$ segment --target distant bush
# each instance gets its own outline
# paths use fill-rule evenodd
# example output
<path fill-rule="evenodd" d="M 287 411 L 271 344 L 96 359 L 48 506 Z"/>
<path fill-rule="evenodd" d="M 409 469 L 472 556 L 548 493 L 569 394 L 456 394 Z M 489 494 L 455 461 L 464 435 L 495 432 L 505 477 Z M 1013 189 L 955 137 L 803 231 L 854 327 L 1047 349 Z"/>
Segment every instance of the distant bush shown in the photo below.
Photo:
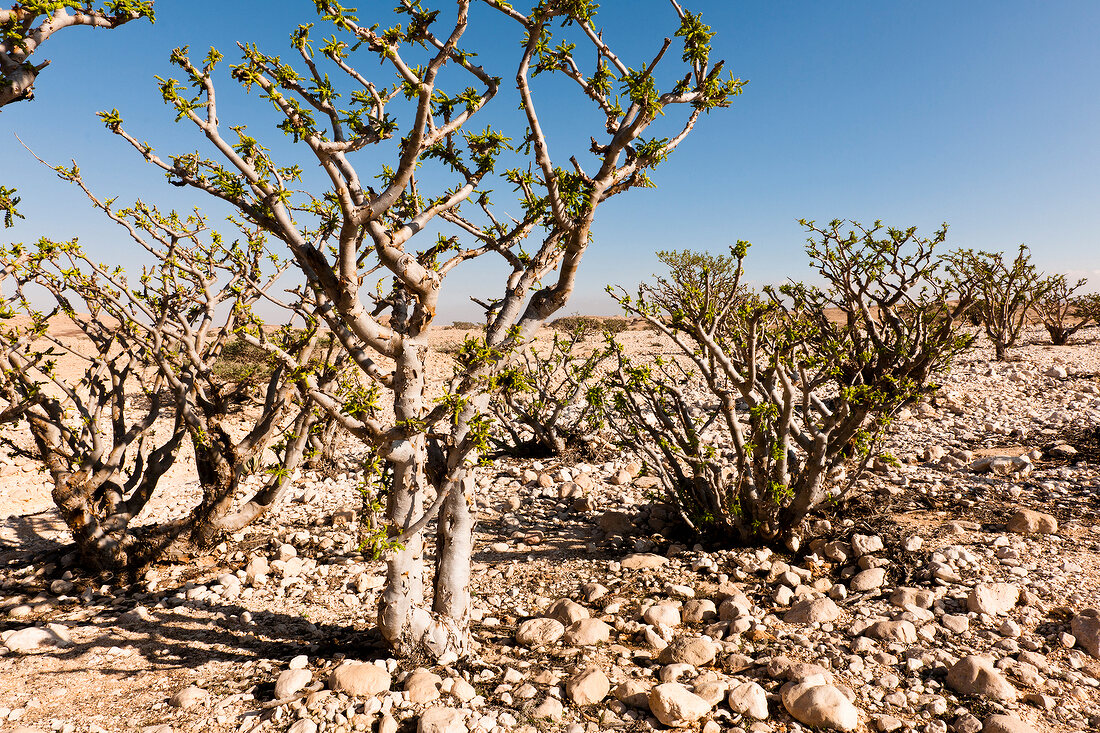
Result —
<path fill-rule="evenodd" d="M 1049 333 L 1053 345 L 1065 345 L 1071 336 L 1095 318 L 1096 312 L 1093 304 L 1100 296 L 1074 296 L 1074 293 L 1088 282 L 1083 278 L 1071 285 L 1064 275 L 1059 274 L 1048 278 L 1048 290 L 1035 301 L 1034 308 L 1040 320 Z"/>
<path fill-rule="evenodd" d="M 640 287 L 636 298 L 620 290 L 619 302 L 672 339 L 682 352 L 676 359 L 631 359 L 618 347 L 616 368 L 610 374 L 606 415 L 612 426 L 647 458 L 684 520 L 702 536 L 719 543 L 794 543 L 807 512 L 846 493 L 874 455 L 876 446 L 897 409 L 934 389 L 930 377 L 973 341 L 956 327 L 973 299 L 970 291 L 953 292 L 953 284 L 940 276 L 936 249 L 946 237 L 946 226 L 931 239 L 916 237 L 915 229 L 899 230 L 834 221 L 826 228 L 803 222 L 813 236 L 806 250 L 825 284 L 824 290 L 798 283 L 754 293 L 741 283 L 747 243 L 739 242 L 726 257 L 681 251 L 658 253 L 670 275 Z"/>
<path fill-rule="evenodd" d="M 1021 244 L 1015 258 L 1007 264 L 1002 254 L 964 249 L 952 253 L 949 258 L 951 272 L 958 287 L 976 290 L 976 300 L 972 312 L 994 345 L 996 359 L 1001 362 L 1007 357 L 1007 349 L 1015 345 L 1032 308 L 1054 285 L 1050 278 L 1045 278 L 1032 263 L 1029 249 Z"/>
<path fill-rule="evenodd" d="M 1082 317 L 1086 317 L 1096 325 L 1100 325 L 1100 293 L 1092 293 L 1079 296 L 1074 300 L 1074 307 L 1075 315 Z"/>
<path fill-rule="evenodd" d="M 453 321 L 450 327 L 451 329 L 460 330 L 480 330 L 484 328 L 484 324 L 474 323 L 476 322 L 458 321 Z"/>
<path fill-rule="evenodd" d="M 600 346 L 584 357 L 577 353 L 577 348 L 584 338 L 587 330 L 581 327 L 566 335 L 554 334 L 552 343 L 543 349 L 533 346 L 524 349 L 516 363 L 504 370 L 497 380 L 489 406 L 495 422 L 489 439 L 500 452 L 513 456 L 546 457 L 575 452 L 590 458 L 596 457 L 600 449 L 599 433 L 603 426 L 600 410 L 603 397 L 597 370 L 612 354 L 606 346 Z"/>
<path fill-rule="evenodd" d="M 600 332 L 619 333 L 623 331 L 631 324 L 628 319 L 593 316 L 577 315 L 572 315 L 556 319 L 548 325 L 552 328 L 561 332 L 573 333 L 578 331 L 599 333 Z"/>
<path fill-rule="evenodd" d="M 242 339 L 237 338 L 227 342 L 213 365 L 213 373 L 226 381 L 256 383 L 269 379 L 277 365 L 275 359 L 261 347 L 253 345 Z"/>

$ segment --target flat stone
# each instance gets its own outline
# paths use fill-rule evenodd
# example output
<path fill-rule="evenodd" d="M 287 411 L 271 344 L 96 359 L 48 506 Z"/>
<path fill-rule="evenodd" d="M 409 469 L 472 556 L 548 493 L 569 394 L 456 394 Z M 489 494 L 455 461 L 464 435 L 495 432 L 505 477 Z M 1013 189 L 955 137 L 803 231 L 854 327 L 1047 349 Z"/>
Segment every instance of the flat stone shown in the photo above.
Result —
<path fill-rule="evenodd" d="M 1019 589 L 1016 585 L 1007 583 L 983 583 L 974 587 L 970 592 L 967 599 L 967 605 L 969 612 L 982 613 L 992 616 L 1005 614 L 1015 606 L 1019 598 Z"/>
<path fill-rule="evenodd" d="M 277 678 L 275 686 L 275 700 L 281 700 L 290 697 L 298 692 L 312 681 L 313 675 L 309 670 L 300 668 L 284 670 Z"/>
<path fill-rule="evenodd" d="M 554 643 L 564 635 L 565 627 L 560 621 L 550 618 L 540 617 L 521 622 L 517 625 L 515 637 L 517 642 L 523 646 L 533 648 L 544 646 Z"/>
<path fill-rule="evenodd" d="M 1017 698 L 1017 691 L 996 669 L 988 658 L 971 655 L 961 659 L 950 668 L 946 680 L 949 687 L 961 693 L 999 700 L 1012 701 Z"/>
<path fill-rule="evenodd" d="M 707 639 L 700 637 L 679 637 L 673 641 L 661 652 L 658 661 L 663 664 L 687 664 L 693 667 L 705 666 L 714 661 L 717 651 L 715 644 Z"/>
<path fill-rule="evenodd" d="M 426 670 L 420 670 L 412 673 L 405 679 L 404 690 L 409 701 L 415 704 L 426 704 L 439 698 L 443 680 L 439 675 Z"/>
<path fill-rule="evenodd" d="M 318 726 L 316 722 L 308 718 L 304 718 L 296 721 L 287 729 L 287 733 L 318 733 Z"/>
<path fill-rule="evenodd" d="M 1020 534 L 1051 534 L 1058 532 L 1058 523 L 1055 517 L 1049 514 L 1029 509 L 1020 509 L 1010 518 L 1007 524 L 1008 531 Z"/>
<path fill-rule="evenodd" d="M 621 567 L 625 569 L 652 569 L 662 567 L 668 563 L 668 558 L 659 555 L 648 553 L 636 553 L 624 557 L 620 562 Z"/>
<path fill-rule="evenodd" d="M 689 727 L 709 712 L 711 707 L 707 701 L 692 692 L 684 685 L 677 683 L 666 683 L 653 686 L 648 698 L 650 710 L 661 723 L 670 727 Z"/>
<path fill-rule="evenodd" d="M 372 696 L 389 690 L 392 682 L 391 675 L 385 670 L 373 664 L 365 663 L 354 663 L 343 665 L 335 669 L 331 674 L 328 680 L 328 687 L 335 692 L 344 692 L 353 696 Z"/>
<path fill-rule="evenodd" d="M 838 606 L 830 598 L 824 597 L 801 601 L 795 604 L 784 616 L 784 621 L 788 623 L 808 624 L 813 623 L 826 623 L 834 621 L 840 617 L 841 612 Z"/>
<path fill-rule="evenodd" d="M 1090 608 L 1083 610 L 1074 616 L 1071 622 L 1071 631 L 1078 645 L 1093 657 L 1100 658 L 1100 609 Z"/>
<path fill-rule="evenodd" d="M 784 706 L 791 715 L 800 722 L 806 725 L 845 731 L 855 730 L 859 725 L 859 712 L 838 687 L 814 681 L 806 682 L 784 686 L 781 696 Z"/>
<path fill-rule="evenodd" d="M 566 694 L 575 705 L 582 706 L 592 705 L 604 699 L 610 691 L 610 682 L 602 670 L 597 667 L 589 667 L 569 679 L 566 683 Z"/>
<path fill-rule="evenodd" d="M 729 706 L 734 712 L 761 720 L 767 719 L 769 712 L 766 691 L 758 684 L 754 682 L 745 682 L 731 689 L 728 698 Z"/>

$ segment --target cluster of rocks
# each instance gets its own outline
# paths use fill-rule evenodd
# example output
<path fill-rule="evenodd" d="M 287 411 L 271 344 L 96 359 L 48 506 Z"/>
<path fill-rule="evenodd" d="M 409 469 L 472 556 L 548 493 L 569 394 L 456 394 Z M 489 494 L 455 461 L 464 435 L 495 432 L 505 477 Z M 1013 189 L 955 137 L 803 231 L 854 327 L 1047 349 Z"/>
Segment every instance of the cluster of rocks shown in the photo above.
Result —
<path fill-rule="evenodd" d="M 799 553 L 780 555 L 767 550 L 708 551 L 679 536 L 675 509 L 652 501 L 658 483 L 628 456 L 602 464 L 504 461 L 478 478 L 482 507 L 474 581 L 474 658 L 445 667 L 381 658 L 369 649 L 333 651 L 333 638 L 354 639 L 371 626 L 383 568 L 359 552 L 355 454 L 349 451 L 342 475 L 300 478 L 297 497 L 217 549 L 206 567 L 160 566 L 128 589 L 96 585 L 71 570 L 72 558 L 47 565 L 12 561 L 1 573 L 0 677 L 31 679 L 59 671 L 133 659 L 132 646 L 154 660 L 157 630 L 173 618 L 188 617 L 187 640 L 200 646 L 210 629 L 224 629 L 239 648 L 256 649 L 257 660 L 207 665 L 188 680 L 164 679 L 141 722 L 151 730 L 284 731 L 303 733 L 416 730 L 446 733 L 562 730 L 577 733 L 675 728 L 750 733 L 809 730 L 1027 733 L 1100 729 L 1100 523 L 1095 512 L 1100 473 L 1065 437 L 1070 429 L 1100 425 L 1100 393 L 1095 383 L 1032 348 L 1026 363 L 992 364 L 978 357 L 958 367 L 941 394 L 901 416 L 887 447 L 901 462 L 882 462 L 858 486 L 878 512 L 813 522 Z M 69 733 L 87 728 L 44 694 L 0 697 L 0 721 Z M 162 522 L 175 512 L 170 503 L 150 507 L 151 518 Z M 1078 369 L 1100 371 L 1100 360 L 1086 355 Z"/>

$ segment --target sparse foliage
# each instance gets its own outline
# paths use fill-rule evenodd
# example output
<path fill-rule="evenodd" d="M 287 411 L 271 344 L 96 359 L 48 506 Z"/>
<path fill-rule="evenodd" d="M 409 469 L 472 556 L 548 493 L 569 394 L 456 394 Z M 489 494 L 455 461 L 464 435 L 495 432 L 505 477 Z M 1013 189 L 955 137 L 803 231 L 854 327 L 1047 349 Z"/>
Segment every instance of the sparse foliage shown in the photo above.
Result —
<path fill-rule="evenodd" d="M 28 0 L 17 2 L 8 9 L 0 9 L 0 108 L 15 102 L 34 99 L 34 85 L 40 72 L 51 63 L 48 59 L 35 62 L 32 58 L 52 35 L 65 27 L 88 26 L 98 28 L 115 28 L 123 24 L 144 17 L 154 21 L 153 2 L 140 0 L 112 0 L 96 3 L 85 0 Z M 0 211 L 6 227 L 12 226 L 14 217 L 22 218 L 16 209 L 20 199 L 15 196 L 15 190 L 0 186 Z"/>
<path fill-rule="evenodd" d="M 1087 279 L 1082 278 L 1071 285 L 1065 275 L 1057 274 L 1046 279 L 1045 292 L 1035 301 L 1034 309 L 1050 336 L 1052 344 L 1060 346 L 1068 343 L 1069 338 L 1095 318 L 1095 311 L 1090 307 L 1092 299 L 1087 296 L 1077 296 L 1073 294 L 1087 283 Z"/>
<path fill-rule="evenodd" d="M 648 172 L 665 160 L 709 110 L 728 106 L 743 84 L 709 59 L 711 30 L 672 1 L 669 19 L 678 19 L 684 67 L 662 91 L 655 73 L 672 41 L 668 40 L 644 63 L 630 67 L 603 41 L 593 2 L 542 2 L 525 14 L 506 2 L 483 0 L 488 20 L 502 23 L 491 36 L 498 45 L 519 41 L 519 53 L 505 73 L 512 79 L 526 127 L 511 133 L 475 122 L 501 89 L 501 78 L 480 67 L 473 52 L 462 45 L 473 0 L 459 0 L 450 16 L 426 9 L 418 2 L 399 0 L 395 25 L 367 24 L 338 3 L 317 0 L 317 11 L 339 34 L 318 42 L 309 23 L 292 32 L 294 63 L 242 44 L 242 61 L 232 68 L 232 78 L 276 107 L 280 131 L 305 148 L 327 176 L 328 191 L 303 191 L 301 163 L 282 164 L 254 133 L 220 120 L 215 97 L 217 50 L 196 63 L 185 48 L 171 54 L 185 80 L 161 79 L 161 93 L 178 119 L 196 127 L 218 152 L 215 160 L 190 152 L 164 158 L 126 131 L 118 111 L 102 113 L 103 121 L 178 185 L 193 187 L 231 204 L 249 221 L 285 243 L 302 272 L 322 318 L 365 381 L 387 395 L 395 419 L 387 422 L 363 407 L 359 392 L 341 393 L 305 375 L 306 394 L 374 452 L 390 479 L 384 483 L 389 576 L 379 604 L 379 627 L 396 651 L 452 660 L 468 651 L 469 579 L 476 500 L 470 467 L 487 444 L 486 391 L 509 354 L 567 302 L 601 202 L 632 188 L 652 186 Z M 485 254 L 503 257 L 509 271 L 499 299 L 488 301 L 486 335 L 461 355 L 461 372 L 436 405 L 425 400 L 427 338 L 445 276 L 462 263 Z M 589 149 L 555 162 L 531 87 L 542 74 L 564 77 L 605 123 Z M 434 594 L 426 605 L 423 527 L 438 517 Z M 394 76 L 377 84 L 352 66 L 377 61 Z M 393 163 L 362 175 L 378 158 L 357 155 L 374 146 Z M 515 192 L 515 207 L 508 214 L 493 201 L 501 189 Z M 428 483 L 435 484 L 438 499 L 425 507 Z M 302 365 L 270 348 L 293 371 Z M 425 241 L 424 230 L 445 229 L 436 240 Z M 661 138 L 649 130 L 656 123 L 670 134 Z M 385 276 L 374 293 L 375 272 Z M 574 55 L 577 42 L 589 49 Z"/>
<path fill-rule="evenodd" d="M 1007 264 L 1003 254 L 963 249 L 954 252 L 949 256 L 951 269 L 959 288 L 973 288 L 976 292 L 974 311 L 983 329 L 994 345 L 996 360 L 1003 361 L 1007 356 L 1007 350 L 1016 344 L 1032 307 L 1052 286 L 1051 280 L 1043 276 L 1032 263 L 1029 249 L 1021 243 L 1014 259 Z"/>
<path fill-rule="evenodd" d="M 53 478 L 55 500 L 88 566 L 109 572 L 132 571 L 166 553 L 209 546 L 221 534 L 239 529 L 271 507 L 287 486 L 286 476 L 300 463 L 315 416 L 312 404 L 293 408 L 300 378 L 276 360 L 263 375 L 226 373 L 222 354 L 240 331 L 252 332 L 290 354 L 308 355 L 317 341 L 317 327 L 266 332 L 250 308 L 277 283 L 287 264 L 270 258 L 261 233 L 246 229 L 243 240 L 226 242 L 197 214 L 185 218 L 141 204 L 119 210 L 89 192 L 75 167 L 56 169 L 62 177 L 75 183 L 153 259 L 138 277 L 91 259 L 75 242 L 40 241 L 33 249 L 15 245 L 0 257 L 16 286 L 12 311 L 31 315 L 31 326 L 7 329 L 2 385 L 9 403 L 26 407 L 19 416 L 28 422 L 41 460 Z M 151 496 L 161 475 L 173 464 L 182 437 L 190 438 L 203 497 L 186 519 L 134 533 L 129 524 Z M 262 467 L 261 455 L 274 446 L 279 456 L 260 491 L 232 512 L 234 499 L 245 477 Z M 48 332 L 48 319 L 55 314 L 70 319 L 95 347 L 91 357 Z M 56 370 L 55 353 L 83 364 L 74 385 Z M 34 287 L 45 291 L 57 306 L 47 313 L 36 313 L 30 304 Z M 157 420 L 163 416 L 175 424 L 169 439 L 159 438 Z M 275 438 L 284 433 L 292 433 L 276 447 Z M 246 421 L 244 406 L 253 411 Z"/>
<path fill-rule="evenodd" d="M 618 367 L 611 376 L 609 418 L 626 441 L 640 447 L 686 522 L 700 534 L 720 543 L 784 543 L 798 534 L 804 516 L 827 500 L 841 497 L 873 456 L 875 444 L 898 409 L 933 388 L 929 378 L 971 342 L 957 332 L 957 323 L 971 302 L 969 291 L 952 300 L 951 284 L 941 278 L 935 252 L 946 236 L 946 227 L 930 239 L 918 237 L 914 229 L 900 230 L 835 221 L 825 227 L 803 222 L 812 235 L 807 250 L 815 269 L 826 281 L 823 289 L 796 283 L 752 293 L 742 282 L 747 243 L 739 242 L 727 257 L 687 252 L 659 253 L 670 274 L 640 288 L 635 298 L 620 290 L 617 296 L 628 312 L 641 316 L 674 341 L 681 353 L 674 359 L 632 360 L 618 349 Z"/>
<path fill-rule="evenodd" d="M 535 344 L 520 350 L 518 359 L 497 376 L 488 407 L 495 419 L 490 440 L 497 449 L 511 456 L 540 457 L 558 456 L 571 452 L 591 458 L 601 450 L 602 408 L 603 397 L 598 371 L 612 353 L 601 343 L 585 344 L 586 336 L 599 336 L 581 326 L 568 334 L 554 333 L 550 345 Z"/>

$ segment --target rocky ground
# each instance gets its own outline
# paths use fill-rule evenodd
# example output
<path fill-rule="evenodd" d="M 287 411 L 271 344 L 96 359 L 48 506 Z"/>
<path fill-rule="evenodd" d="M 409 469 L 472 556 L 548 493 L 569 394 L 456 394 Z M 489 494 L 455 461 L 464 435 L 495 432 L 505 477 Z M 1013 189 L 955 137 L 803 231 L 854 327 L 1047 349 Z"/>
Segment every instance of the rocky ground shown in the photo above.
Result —
<path fill-rule="evenodd" d="M 713 732 L 838 730 L 986 733 L 1100 730 L 1100 612 L 1100 549 L 1100 329 L 1092 329 L 1068 347 L 1044 346 L 1038 332 L 1005 363 L 990 362 L 988 347 L 975 350 L 944 378 L 941 393 L 900 418 L 887 446 L 900 463 L 881 463 L 851 504 L 813 520 L 811 539 L 793 554 L 751 549 L 709 551 L 680 536 L 665 506 L 651 504 L 655 482 L 628 453 L 602 464 L 505 461 L 484 472 L 474 580 L 476 656 L 449 667 L 421 667 L 416 660 L 390 660 L 371 626 L 383 567 L 357 553 L 356 453 L 349 445 L 344 466 L 328 479 L 306 474 L 296 485 L 295 498 L 193 564 L 156 566 L 136 585 L 119 588 L 86 579 L 75 569 L 40 475 L 17 459 L 0 460 L 0 730 L 73 731 L 398 731 L 647 731 L 676 727 Z M 158 521 L 185 510 L 196 488 L 182 473 L 149 512 Z M 653 349 L 653 334 L 634 334 L 635 346 Z"/>

